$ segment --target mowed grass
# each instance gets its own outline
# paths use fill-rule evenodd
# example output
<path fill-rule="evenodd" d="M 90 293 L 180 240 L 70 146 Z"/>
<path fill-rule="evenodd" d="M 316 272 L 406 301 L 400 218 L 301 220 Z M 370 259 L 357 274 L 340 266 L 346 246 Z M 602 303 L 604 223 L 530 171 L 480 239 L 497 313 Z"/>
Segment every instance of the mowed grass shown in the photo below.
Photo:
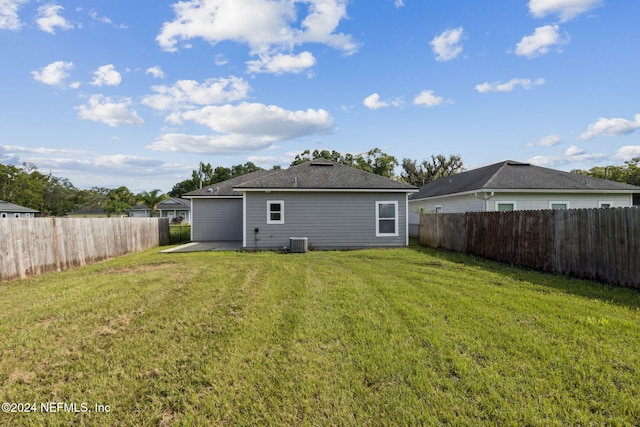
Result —
<path fill-rule="evenodd" d="M 153 250 L 74 270 L 0 284 L 0 395 L 3 402 L 36 403 L 36 413 L 0 413 L 1 425 L 356 425 L 640 425 L 640 292 L 509 267 L 465 256 L 414 247 L 406 249 L 317 252 L 300 255 L 269 253 L 216 253 L 160 254 Z M 77 410 L 43 413 L 39 404 L 45 402 L 77 403 Z M 96 404 L 109 405 L 109 412 L 92 412 Z"/>

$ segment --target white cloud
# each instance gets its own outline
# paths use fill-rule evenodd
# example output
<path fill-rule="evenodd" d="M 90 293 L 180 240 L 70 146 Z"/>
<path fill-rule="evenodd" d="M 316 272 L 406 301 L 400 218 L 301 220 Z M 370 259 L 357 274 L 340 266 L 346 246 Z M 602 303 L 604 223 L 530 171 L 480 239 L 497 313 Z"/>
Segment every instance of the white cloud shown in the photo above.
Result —
<path fill-rule="evenodd" d="M 462 52 L 463 48 L 461 42 L 463 35 L 463 27 L 458 27 L 458 28 L 447 30 L 435 37 L 430 43 L 436 56 L 436 61 L 448 61 L 454 59 Z"/>
<path fill-rule="evenodd" d="M 375 110 L 391 106 L 398 107 L 402 106 L 402 100 L 399 98 L 389 101 L 381 101 L 378 93 L 373 93 L 364 99 L 363 103 L 367 108 Z"/>
<path fill-rule="evenodd" d="M 18 16 L 18 10 L 21 5 L 28 2 L 28 0 L 0 0 L 0 29 L 17 30 L 21 28 L 22 24 Z"/>
<path fill-rule="evenodd" d="M 603 0 L 530 0 L 528 5 L 531 13 L 534 17 L 539 18 L 551 15 L 558 15 L 562 22 L 566 22 L 581 14 L 598 7 L 603 4 Z"/>
<path fill-rule="evenodd" d="M 114 24 L 112 20 L 111 19 L 107 17 L 103 17 L 99 16 L 97 12 L 95 10 L 91 10 L 89 13 L 90 17 L 96 21 L 111 25 L 113 27 L 122 29 L 127 28 L 127 26 L 122 24 L 118 25 Z"/>
<path fill-rule="evenodd" d="M 252 103 L 243 103 L 238 105 L 208 106 L 201 109 L 173 114 L 174 122 L 183 121 L 191 121 L 207 127 L 217 133 L 213 135 L 191 135 L 180 133 L 166 133 L 147 147 L 153 150 L 166 151 L 177 151 L 197 153 L 235 153 L 267 148 L 275 142 L 295 139 L 310 135 L 328 133 L 332 128 L 333 120 L 329 113 L 324 110 L 289 111 L 277 106 Z"/>
<path fill-rule="evenodd" d="M 160 66 L 153 66 L 155 67 L 151 67 L 146 70 L 146 74 L 149 74 L 158 79 L 164 79 L 165 75 L 165 74 Z"/>
<path fill-rule="evenodd" d="M 172 86 L 161 85 L 152 87 L 155 94 L 144 97 L 142 103 L 158 110 L 172 110 L 188 108 L 192 108 L 196 106 L 209 105 L 241 100 L 246 98 L 250 89 L 249 85 L 244 79 L 232 76 L 228 78 L 210 79 L 202 83 L 192 80 L 179 80 Z"/>
<path fill-rule="evenodd" d="M 53 86 L 62 85 L 64 81 L 69 75 L 68 71 L 74 68 L 74 64 L 72 62 L 56 61 L 42 68 L 38 71 L 32 71 L 31 73 L 35 80 Z"/>
<path fill-rule="evenodd" d="M 58 14 L 65 10 L 62 6 L 54 4 L 46 4 L 38 8 L 38 17 L 36 21 L 41 30 L 54 35 L 56 27 L 66 31 L 74 27 L 64 18 Z"/>
<path fill-rule="evenodd" d="M 114 65 L 110 64 L 99 67 L 93 74 L 94 78 L 91 84 L 95 86 L 102 86 L 106 85 L 111 86 L 116 86 L 120 84 L 122 79 L 121 74 L 117 71 L 115 69 Z"/>
<path fill-rule="evenodd" d="M 549 51 L 552 46 L 556 46 L 559 50 L 561 46 L 567 44 L 570 39 L 568 35 L 561 37 L 558 25 L 547 25 L 536 28 L 533 34 L 523 37 L 516 46 L 515 55 L 531 58 L 541 56 L 549 52 Z"/>
<path fill-rule="evenodd" d="M 632 159 L 640 156 L 640 146 L 623 146 L 618 149 L 614 159 L 621 161 L 628 161 Z"/>
<path fill-rule="evenodd" d="M 378 93 L 374 93 L 366 97 L 363 101 L 363 105 L 370 109 L 376 110 L 380 108 L 388 107 L 390 105 L 386 102 L 380 101 L 380 97 Z"/>
<path fill-rule="evenodd" d="M 497 92 L 512 92 L 515 88 L 519 86 L 523 88 L 528 90 L 536 86 L 545 84 L 545 80 L 541 78 L 535 80 L 527 79 L 515 78 L 505 83 L 501 82 L 496 82 L 490 83 L 486 82 L 481 84 L 476 85 L 475 89 L 480 93 Z"/>
<path fill-rule="evenodd" d="M 579 136 L 581 140 L 588 140 L 600 136 L 614 136 L 628 134 L 633 132 L 640 127 L 640 114 L 636 114 L 633 120 L 629 120 L 620 118 L 613 118 L 609 119 L 605 118 L 600 118 L 594 123 L 589 125 L 587 130 Z"/>
<path fill-rule="evenodd" d="M 563 139 L 560 135 L 556 134 L 554 134 L 543 137 L 536 142 L 531 144 L 528 144 L 528 146 L 536 146 L 551 147 L 562 144 L 563 143 Z"/>
<path fill-rule="evenodd" d="M 395 0 L 395 7 L 398 8 L 402 7 L 406 4 L 404 4 L 404 0 Z"/>
<path fill-rule="evenodd" d="M 0 148 L 3 152 L 15 154 L 16 153 L 43 154 L 49 155 L 54 154 L 70 154 L 75 155 L 80 154 L 84 154 L 87 152 L 83 150 L 63 149 L 54 149 L 42 147 L 36 148 L 19 146 L 11 145 L 1 145 Z"/>
<path fill-rule="evenodd" d="M 442 97 L 434 95 L 433 90 L 424 90 L 414 99 L 413 104 L 418 105 L 423 105 L 427 107 L 432 107 L 440 105 L 445 102 L 445 99 Z"/>
<path fill-rule="evenodd" d="M 595 153 L 591 154 L 587 153 L 582 149 L 573 145 L 567 149 L 562 155 L 556 156 L 535 156 L 527 160 L 527 162 L 540 166 L 551 167 L 557 167 L 573 163 L 590 162 L 597 162 L 605 159 L 609 156 L 601 153 Z"/>
<path fill-rule="evenodd" d="M 89 99 L 88 104 L 77 107 L 79 118 L 104 123 L 113 127 L 121 125 L 142 125 L 144 122 L 138 115 L 136 111 L 130 109 L 132 102 L 129 98 L 124 98 L 118 102 L 114 102 L 111 98 L 98 94 L 93 94 Z"/>
<path fill-rule="evenodd" d="M 261 55 L 259 59 L 247 62 L 249 72 L 260 73 L 270 73 L 274 74 L 293 73 L 299 73 L 315 65 L 316 61 L 315 57 L 309 52 L 305 51 L 297 55 L 282 54 L 280 53 L 273 56 L 265 55 Z"/>
<path fill-rule="evenodd" d="M 292 51 L 295 47 L 307 43 L 319 43 L 333 47 L 347 54 L 354 54 L 359 47 L 350 35 L 335 32 L 342 19 L 346 18 L 346 8 L 347 0 L 192 0 L 175 3 L 173 7 L 176 17 L 173 21 L 165 22 L 156 40 L 163 49 L 169 51 L 177 51 L 180 43 L 191 39 L 200 38 L 213 44 L 223 41 L 233 41 L 248 45 L 252 55 L 257 56 L 259 60 L 249 63 L 263 72 L 270 72 L 270 67 L 264 65 L 271 63 L 275 72 L 298 71 L 302 65 L 309 66 L 310 54 L 293 55 Z M 296 66 L 279 66 L 268 59 L 278 57 L 283 54 L 282 60 L 295 59 Z M 308 12 L 300 22 L 297 14 L 301 10 Z"/>

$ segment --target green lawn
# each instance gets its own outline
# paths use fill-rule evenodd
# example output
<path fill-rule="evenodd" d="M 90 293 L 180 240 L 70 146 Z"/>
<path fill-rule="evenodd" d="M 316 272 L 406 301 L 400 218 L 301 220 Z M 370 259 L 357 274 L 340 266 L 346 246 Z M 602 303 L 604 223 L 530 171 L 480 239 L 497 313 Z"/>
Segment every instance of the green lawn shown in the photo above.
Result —
<path fill-rule="evenodd" d="M 153 250 L 73 270 L 0 285 L 0 395 L 4 402 L 36 404 L 36 413 L 0 413 L 0 425 L 334 425 L 640 425 L 640 292 L 503 266 L 469 257 L 414 247 L 408 249 L 317 252 L 300 255 L 269 253 L 216 253 L 160 254 Z M 109 412 L 94 413 L 95 405 L 108 405 Z M 40 403 L 56 408 L 57 413 L 44 413 Z"/>

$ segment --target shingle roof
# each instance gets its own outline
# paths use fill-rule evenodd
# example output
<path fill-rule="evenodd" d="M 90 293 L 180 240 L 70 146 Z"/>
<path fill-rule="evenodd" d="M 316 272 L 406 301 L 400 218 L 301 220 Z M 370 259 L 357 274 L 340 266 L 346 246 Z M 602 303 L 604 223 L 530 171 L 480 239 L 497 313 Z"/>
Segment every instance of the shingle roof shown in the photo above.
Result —
<path fill-rule="evenodd" d="M 420 188 L 419 192 L 412 195 L 410 199 L 414 200 L 426 198 L 473 191 L 498 190 L 543 190 L 556 191 L 560 190 L 593 191 L 617 191 L 640 192 L 640 187 L 608 180 L 594 178 L 572 173 L 536 166 L 530 164 L 507 160 L 502 162 L 438 179 Z"/>
<path fill-rule="evenodd" d="M 18 205 L 8 202 L 0 200 L 0 212 L 21 213 L 36 213 L 40 211 Z"/>
<path fill-rule="evenodd" d="M 315 159 L 315 160 L 298 165 L 285 170 L 276 171 L 271 174 L 265 175 L 234 186 L 238 189 L 268 189 L 333 190 L 383 190 L 414 191 L 416 187 L 387 178 L 324 159 Z"/>
<path fill-rule="evenodd" d="M 202 196 L 211 197 L 218 197 L 241 196 L 240 193 L 233 191 L 234 187 L 247 181 L 251 180 L 277 172 L 273 170 L 260 170 L 240 176 L 221 182 L 210 185 L 184 194 L 183 197 L 204 197 Z"/>

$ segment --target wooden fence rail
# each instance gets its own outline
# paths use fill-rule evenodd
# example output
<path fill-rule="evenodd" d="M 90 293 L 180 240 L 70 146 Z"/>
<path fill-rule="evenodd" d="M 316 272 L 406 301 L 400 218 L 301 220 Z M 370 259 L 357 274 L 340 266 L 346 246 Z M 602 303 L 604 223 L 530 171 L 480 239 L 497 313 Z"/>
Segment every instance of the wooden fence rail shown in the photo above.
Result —
<path fill-rule="evenodd" d="M 549 210 L 500 212 L 472 212 L 457 214 L 421 214 L 419 242 L 423 245 L 468 253 L 498 261 L 540 270 L 565 274 L 615 285 L 640 289 L 640 209 L 636 208 L 607 209 Z"/>
<path fill-rule="evenodd" d="M 169 240 L 169 224 L 167 218 L 12 218 L 0 220 L 0 282 L 17 278 L 23 278 L 53 271 L 61 271 L 77 266 L 85 265 L 93 262 L 168 244 Z"/>

